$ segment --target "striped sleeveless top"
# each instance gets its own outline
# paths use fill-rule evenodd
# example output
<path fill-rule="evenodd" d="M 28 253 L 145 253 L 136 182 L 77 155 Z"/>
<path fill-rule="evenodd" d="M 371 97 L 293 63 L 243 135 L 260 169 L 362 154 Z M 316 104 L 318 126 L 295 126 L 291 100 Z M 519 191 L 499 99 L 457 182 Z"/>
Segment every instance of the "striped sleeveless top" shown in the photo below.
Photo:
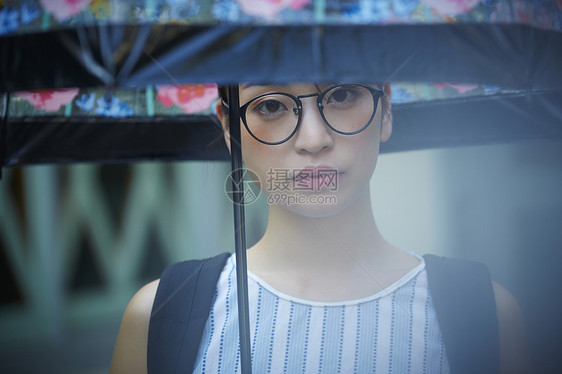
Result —
<path fill-rule="evenodd" d="M 248 272 L 250 331 L 253 372 L 258 373 L 417 373 L 450 373 L 445 350 L 428 286 L 424 260 L 416 255 L 421 263 L 385 290 L 366 298 L 343 302 L 313 302 L 295 298 L 281 293 L 252 273 Z M 219 278 L 213 304 L 204 331 L 195 365 L 194 373 L 240 373 L 240 354 L 237 311 L 236 276 L 234 256 L 230 256 Z"/>

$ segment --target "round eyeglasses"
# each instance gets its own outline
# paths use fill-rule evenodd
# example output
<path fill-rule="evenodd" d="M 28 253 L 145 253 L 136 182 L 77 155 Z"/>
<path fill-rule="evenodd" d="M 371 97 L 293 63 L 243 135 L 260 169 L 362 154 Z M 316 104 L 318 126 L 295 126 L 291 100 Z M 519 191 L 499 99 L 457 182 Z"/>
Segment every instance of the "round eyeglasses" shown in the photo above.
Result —
<path fill-rule="evenodd" d="M 273 92 L 260 95 L 252 99 L 240 108 L 240 116 L 247 130 L 253 138 L 262 143 L 270 145 L 276 145 L 288 141 L 298 130 L 302 116 L 302 98 L 317 97 L 317 107 L 326 125 L 332 130 L 339 134 L 350 135 L 356 134 L 366 129 L 375 116 L 378 100 L 385 92 L 381 89 L 359 84 L 338 84 L 330 87 L 319 93 L 296 96 L 283 92 Z"/>

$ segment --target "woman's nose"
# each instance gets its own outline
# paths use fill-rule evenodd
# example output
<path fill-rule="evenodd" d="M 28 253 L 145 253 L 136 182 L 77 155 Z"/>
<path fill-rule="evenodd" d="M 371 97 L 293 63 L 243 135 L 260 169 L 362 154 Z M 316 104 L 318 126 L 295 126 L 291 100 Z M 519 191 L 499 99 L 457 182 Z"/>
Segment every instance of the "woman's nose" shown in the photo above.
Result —
<path fill-rule="evenodd" d="M 330 148 L 333 144 L 333 134 L 324 121 L 317 106 L 316 100 L 307 100 L 303 100 L 303 105 L 300 125 L 295 137 L 295 148 L 299 151 L 304 151 L 310 153 L 316 153 L 326 148 Z"/>

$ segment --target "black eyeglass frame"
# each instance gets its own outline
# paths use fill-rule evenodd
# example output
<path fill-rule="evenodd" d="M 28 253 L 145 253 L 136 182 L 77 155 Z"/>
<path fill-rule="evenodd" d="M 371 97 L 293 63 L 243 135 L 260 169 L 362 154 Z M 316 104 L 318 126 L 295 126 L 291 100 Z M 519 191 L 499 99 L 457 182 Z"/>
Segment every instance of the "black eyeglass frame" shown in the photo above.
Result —
<path fill-rule="evenodd" d="M 295 96 L 285 92 L 269 92 L 255 97 L 240 107 L 240 117 L 246 129 L 251 136 L 258 141 L 264 144 L 271 145 L 276 145 L 284 143 L 290 139 L 297 132 L 301 122 L 303 106 L 300 98 L 317 97 L 317 107 L 325 124 L 334 132 L 344 135 L 353 135 L 361 132 L 369 126 L 375 116 L 378 105 L 378 100 L 386 94 L 382 88 L 375 88 L 361 84 L 338 84 L 329 87 L 322 92 Z M 260 139 L 251 132 L 246 120 L 246 113 L 247 109 L 251 103 L 260 98 L 268 95 L 283 95 L 289 97 L 295 102 L 296 106 L 297 107 L 292 110 L 297 111 L 298 119 L 294 129 L 285 139 L 275 142 L 268 142 Z M 344 132 L 335 128 L 329 123 L 324 114 L 324 106 L 322 105 L 322 101 L 327 93 L 338 87 L 344 87 L 347 86 L 357 86 L 367 89 L 371 94 L 374 101 L 373 112 L 370 118 L 362 128 L 351 132 Z"/>

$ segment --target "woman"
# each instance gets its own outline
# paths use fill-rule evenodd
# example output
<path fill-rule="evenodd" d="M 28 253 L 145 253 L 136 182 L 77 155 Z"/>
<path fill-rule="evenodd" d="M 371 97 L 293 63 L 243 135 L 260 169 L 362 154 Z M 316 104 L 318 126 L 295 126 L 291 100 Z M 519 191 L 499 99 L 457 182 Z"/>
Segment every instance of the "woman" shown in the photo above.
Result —
<path fill-rule="evenodd" d="M 246 168 L 254 172 L 270 202 L 268 224 L 264 237 L 248 250 L 250 333 L 252 340 L 252 364 L 255 372 L 356 372 L 360 373 L 381 372 L 449 372 L 447 357 L 428 288 L 423 258 L 400 250 L 385 240 L 377 228 L 372 212 L 369 182 L 376 166 L 380 143 L 389 139 L 392 131 L 392 117 L 389 86 L 353 84 L 293 84 L 288 86 L 240 85 L 241 118 L 245 128 L 242 132 L 242 155 Z M 236 295 L 232 287 L 235 263 L 232 257 L 227 261 L 219 280 L 213 306 L 201 341 L 194 372 L 234 372 L 239 368 L 237 320 L 229 315 L 235 309 Z M 158 287 L 158 280 L 144 287 L 134 296 L 125 312 L 111 367 L 113 373 L 146 373 L 147 337 L 151 310 Z M 516 301 L 505 289 L 494 283 L 493 288 L 497 306 L 502 373 L 525 372 L 527 365 L 521 317 Z M 217 104 L 217 114 L 224 128 L 226 144 L 230 146 L 228 121 L 225 115 L 226 97 Z"/>

